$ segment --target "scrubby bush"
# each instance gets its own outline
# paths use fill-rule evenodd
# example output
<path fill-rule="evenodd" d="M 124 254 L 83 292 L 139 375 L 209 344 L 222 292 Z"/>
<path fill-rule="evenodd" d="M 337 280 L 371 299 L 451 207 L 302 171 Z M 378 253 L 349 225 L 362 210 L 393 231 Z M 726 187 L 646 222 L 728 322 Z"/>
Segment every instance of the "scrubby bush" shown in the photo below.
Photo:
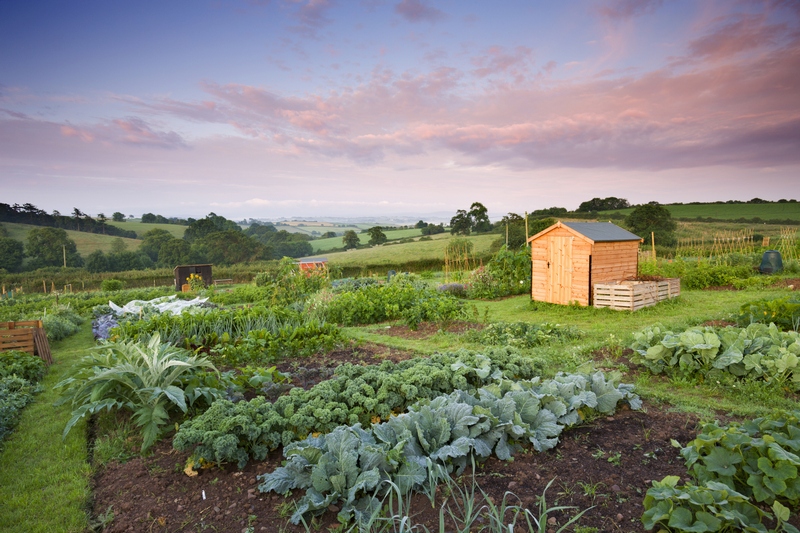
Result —
<path fill-rule="evenodd" d="M 43 360 L 38 357 L 22 351 L 13 350 L 0 353 L 0 378 L 8 377 L 13 375 L 31 382 L 38 382 L 44 375 L 46 371 L 46 366 Z"/>
<path fill-rule="evenodd" d="M 124 289 L 124 282 L 120 280 L 112 279 L 106 279 L 101 282 L 101 290 L 109 292 L 115 292 Z"/>

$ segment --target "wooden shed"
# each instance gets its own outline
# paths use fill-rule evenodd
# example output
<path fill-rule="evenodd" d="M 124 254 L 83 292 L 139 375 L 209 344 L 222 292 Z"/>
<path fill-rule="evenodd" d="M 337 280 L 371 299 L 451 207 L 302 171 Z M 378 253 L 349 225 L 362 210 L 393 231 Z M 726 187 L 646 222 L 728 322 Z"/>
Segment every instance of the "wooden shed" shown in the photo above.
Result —
<path fill-rule="evenodd" d="M 611 223 L 591 222 L 558 222 L 528 239 L 531 249 L 532 267 L 531 276 L 531 300 L 562 304 L 577 303 L 584 306 L 592 305 L 593 284 L 606 283 L 635 277 L 638 272 L 638 248 L 642 238 Z"/>
<path fill-rule="evenodd" d="M 196 265 L 186 265 L 176 266 L 173 271 L 174 273 L 175 291 L 182 291 L 182 285 L 187 284 L 187 279 L 192 274 L 199 274 L 202 278 L 205 285 L 207 287 L 213 283 L 212 270 L 212 264 L 200 264 Z"/>

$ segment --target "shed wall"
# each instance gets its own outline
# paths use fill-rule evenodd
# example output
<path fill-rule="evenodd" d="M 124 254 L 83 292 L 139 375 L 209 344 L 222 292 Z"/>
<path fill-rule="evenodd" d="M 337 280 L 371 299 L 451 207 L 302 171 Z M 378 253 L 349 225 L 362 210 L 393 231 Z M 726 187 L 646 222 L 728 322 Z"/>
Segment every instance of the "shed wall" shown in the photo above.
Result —
<path fill-rule="evenodd" d="M 623 280 L 636 277 L 638 265 L 638 249 L 639 243 L 635 241 L 627 241 L 625 242 L 605 242 L 595 243 L 592 255 L 592 284 Z"/>

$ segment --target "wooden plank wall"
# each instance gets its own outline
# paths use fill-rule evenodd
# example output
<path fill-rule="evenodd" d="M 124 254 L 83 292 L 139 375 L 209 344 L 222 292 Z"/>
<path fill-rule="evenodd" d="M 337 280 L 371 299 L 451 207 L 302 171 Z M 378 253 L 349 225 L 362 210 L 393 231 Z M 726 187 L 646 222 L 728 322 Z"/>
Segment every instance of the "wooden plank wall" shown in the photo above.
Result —
<path fill-rule="evenodd" d="M 639 241 L 628 241 L 626 242 L 607 242 L 595 243 L 592 258 L 592 284 L 605 283 L 637 277 Z"/>
<path fill-rule="evenodd" d="M 589 305 L 589 256 L 591 252 L 591 244 L 578 237 L 565 228 L 557 228 L 531 242 L 532 274 L 531 296 L 533 300 L 564 304 L 576 301 L 583 305 Z M 554 246 L 561 246 L 564 241 L 573 243 L 571 253 L 564 252 L 563 257 L 571 255 L 571 290 L 567 295 L 557 287 L 550 286 L 553 281 L 548 268 L 548 262 L 551 258 L 550 251 Z M 562 236 L 570 239 L 561 240 Z"/>

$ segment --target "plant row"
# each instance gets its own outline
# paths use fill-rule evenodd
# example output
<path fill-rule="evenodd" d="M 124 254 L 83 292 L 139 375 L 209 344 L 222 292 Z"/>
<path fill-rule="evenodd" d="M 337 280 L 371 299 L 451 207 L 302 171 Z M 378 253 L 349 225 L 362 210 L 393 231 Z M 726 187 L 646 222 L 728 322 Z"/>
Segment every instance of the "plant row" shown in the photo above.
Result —
<path fill-rule="evenodd" d="M 676 333 L 664 329 L 660 326 L 653 326 L 634 334 L 634 342 L 631 346 L 635 353 L 633 361 L 646 367 L 653 373 L 690 379 L 705 379 L 716 373 L 727 373 L 739 378 L 758 379 L 788 387 L 793 390 L 800 390 L 800 337 L 797 332 L 782 332 L 773 324 L 769 325 L 754 323 L 744 328 L 725 328 L 699 327 Z"/>
<path fill-rule="evenodd" d="M 767 300 L 762 300 L 742 305 L 737 321 L 740 326 L 745 326 L 751 323 L 773 323 L 786 332 L 790 330 L 800 331 L 800 299 L 796 296 L 789 296 L 789 297 Z"/>
<path fill-rule="evenodd" d="M 721 426 L 717 422 L 706 424 L 694 440 L 680 450 L 694 482 L 679 486 L 678 476 L 671 476 L 653 484 L 644 501 L 645 512 L 642 519 L 647 530 L 658 526 L 673 531 L 729 531 L 733 530 L 767 532 L 764 520 L 775 521 L 777 530 L 797 533 L 798 529 L 787 523 L 791 510 L 800 507 L 800 456 L 800 410 L 792 413 L 780 413 L 739 424 L 735 423 Z M 772 517 L 762 509 L 763 505 L 771 506 Z"/>
<path fill-rule="evenodd" d="M 463 303 L 457 298 L 447 293 L 441 292 L 412 276 L 397 275 L 389 283 L 377 285 L 371 284 L 340 285 L 336 293 L 322 293 L 307 303 L 306 310 L 324 318 L 329 321 L 348 326 L 371 324 L 397 319 L 401 319 L 414 330 L 423 321 L 446 323 L 466 317 Z"/>
<path fill-rule="evenodd" d="M 37 384 L 42 378 L 46 371 L 45 363 L 39 358 L 21 351 L 0 352 L 0 444 L 13 431 L 17 424 L 22 409 L 32 401 L 35 394 L 42 389 Z"/>
<path fill-rule="evenodd" d="M 333 377 L 308 389 L 295 388 L 272 403 L 262 396 L 246 402 L 216 401 L 206 412 L 182 424 L 173 441 L 174 448 L 183 451 L 192 451 L 195 457 L 210 462 L 236 462 L 241 469 L 251 457 L 262 461 L 268 452 L 281 445 L 285 446 L 316 432 L 326 433 L 341 425 L 368 424 L 375 420 L 387 420 L 394 414 L 400 413 L 419 400 L 430 399 L 459 390 L 474 390 L 498 378 L 528 379 L 540 374 L 540 369 L 535 362 L 510 349 L 494 349 L 482 354 L 464 352 L 436 354 L 428 358 L 417 358 L 397 363 L 386 361 L 379 365 L 366 366 L 346 364 L 337 368 Z"/>
<path fill-rule="evenodd" d="M 334 504 L 340 507 L 338 518 L 342 523 L 366 521 L 380 507 L 383 499 L 394 486 L 400 494 L 423 490 L 429 492 L 453 471 L 462 472 L 473 458 L 484 459 L 495 454 L 500 460 L 510 460 L 514 452 L 526 443 L 539 452 L 555 447 L 563 429 L 579 422 L 590 412 L 613 413 L 619 401 L 626 401 L 636 410 L 642 404 L 629 385 L 614 385 L 600 372 L 590 375 L 558 375 L 552 380 L 509 381 L 501 380 L 470 392 L 460 390 L 412 406 L 408 412 L 365 428 L 360 424 L 338 427 L 324 436 L 312 437 L 284 447 L 285 465 L 261 477 L 261 492 L 273 491 L 284 494 L 297 488 L 306 492 L 296 503 L 296 511 L 290 520 L 296 524 L 311 514 L 320 514 Z"/>
<path fill-rule="evenodd" d="M 511 346 L 517 348 L 530 348 L 541 345 L 571 340 L 581 337 L 581 332 L 573 326 L 564 326 L 557 324 L 544 323 L 538 324 L 523 322 L 497 322 L 489 324 L 481 330 L 472 330 L 467 333 L 465 338 L 470 341 L 486 345 L 505 346 Z"/>
<path fill-rule="evenodd" d="M 149 448 L 161 434 L 174 414 L 204 410 L 216 400 L 231 397 L 241 398 L 245 389 L 262 387 L 265 383 L 278 382 L 286 379 L 273 368 L 265 369 L 246 368 L 240 373 L 227 372 L 220 375 L 208 358 L 201 355 L 193 355 L 188 351 L 163 342 L 157 333 L 148 342 L 124 341 L 103 344 L 81 359 L 72 370 L 69 377 L 56 384 L 56 388 L 64 389 L 58 404 L 69 403 L 74 411 L 64 430 L 65 436 L 80 419 L 107 410 L 123 410 L 133 413 L 134 423 L 141 428 L 143 436 L 143 450 Z"/>

